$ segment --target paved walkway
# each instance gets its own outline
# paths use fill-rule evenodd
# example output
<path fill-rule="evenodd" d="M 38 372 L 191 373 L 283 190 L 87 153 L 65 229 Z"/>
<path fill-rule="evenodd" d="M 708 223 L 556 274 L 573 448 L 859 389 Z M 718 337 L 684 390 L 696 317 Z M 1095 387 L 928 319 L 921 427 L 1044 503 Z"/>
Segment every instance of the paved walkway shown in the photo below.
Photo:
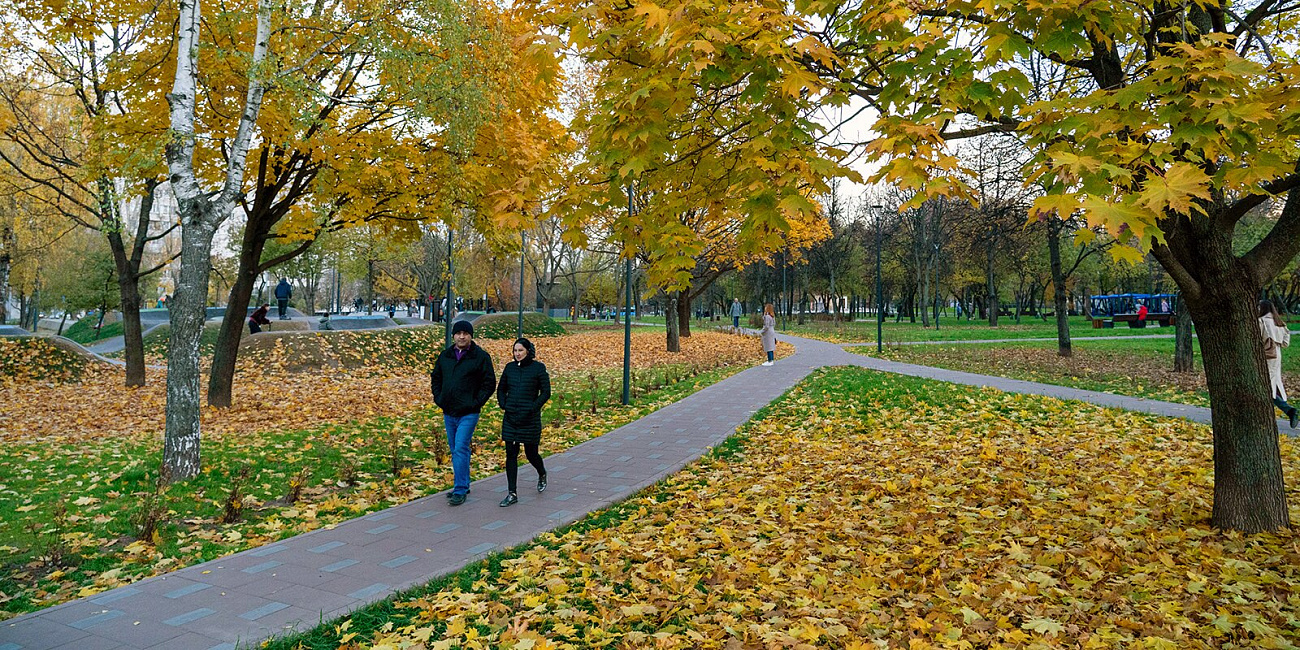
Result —
<path fill-rule="evenodd" d="M 900 363 L 850 353 L 832 343 L 781 336 L 798 347 L 797 353 L 769 367 L 753 367 L 625 426 L 546 459 L 550 488 L 542 496 L 528 490 L 533 473 L 522 468 L 520 502 L 509 509 L 496 506 L 506 487 L 503 474 L 476 481 L 467 504 L 452 509 L 440 493 L 323 529 L 29 614 L 0 623 L 0 650 L 41 650 L 68 647 L 84 650 L 168 649 L 231 650 L 295 630 L 305 630 L 403 590 L 431 580 L 620 501 L 678 471 L 729 436 L 751 416 L 817 368 L 832 365 L 851 365 L 965 384 L 1072 399 L 1208 422 L 1206 409 Z"/>
<path fill-rule="evenodd" d="M 885 341 L 885 347 L 901 345 L 950 345 L 973 344 L 1015 343 L 1026 342 L 1057 342 L 1057 337 L 1037 337 L 1033 338 L 978 339 L 968 340 L 934 340 L 912 341 Z M 1149 335 L 1128 335 L 1072 337 L 1071 342 L 1080 342 L 1104 340 L 1161 339 L 1174 339 L 1174 334 L 1151 334 Z M 876 346 L 875 341 L 841 344 L 845 347 L 861 347 Z"/>

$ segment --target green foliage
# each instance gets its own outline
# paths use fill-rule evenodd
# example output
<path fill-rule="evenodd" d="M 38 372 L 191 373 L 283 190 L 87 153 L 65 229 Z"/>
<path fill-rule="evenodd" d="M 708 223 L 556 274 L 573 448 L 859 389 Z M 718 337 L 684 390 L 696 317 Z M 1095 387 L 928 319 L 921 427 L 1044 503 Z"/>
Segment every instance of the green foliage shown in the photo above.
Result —
<path fill-rule="evenodd" d="M 97 333 L 95 326 L 99 319 L 98 314 L 93 314 L 75 322 L 64 330 L 63 336 L 78 343 L 85 345 L 117 336 L 121 336 L 123 332 L 123 325 L 121 321 L 104 324 Z"/>
<path fill-rule="evenodd" d="M 163 323 L 152 330 L 144 336 L 143 343 L 144 350 L 146 355 L 166 356 L 168 343 L 170 339 L 170 323 Z M 220 322 L 205 323 L 199 342 L 199 351 L 201 356 L 211 356 L 214 352 L 220 331 Z"/>
<path fill-rule="evenodd" d="M 515 339 L 518 331 L 518 312 L 503 312 L 481 316 L 474 322 L 475 338 L 496 339 Z M 561 336 L 566 333 L 562 325 L 546 315 L 527 311 L 524 315 L 523 332 L 524 337 L 540 337 Z"/>

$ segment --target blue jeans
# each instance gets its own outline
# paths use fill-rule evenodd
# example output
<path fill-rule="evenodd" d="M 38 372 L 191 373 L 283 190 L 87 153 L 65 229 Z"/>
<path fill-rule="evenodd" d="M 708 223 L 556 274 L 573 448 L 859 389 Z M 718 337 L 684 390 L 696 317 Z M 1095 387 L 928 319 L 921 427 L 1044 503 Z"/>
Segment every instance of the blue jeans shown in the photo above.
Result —
<path fill-rule="evenodd" d="M 474 413 L 462 416 L 456 416 L 444 415 L 444 423 L 446 430 L 447 440 L 451 455 L 454 479 L 452 494 L 465 494 L 469 491 L 470 481 L 471 443 L 473 434 L 480 417 L 480 413 Z"/>
<path fill-rule="evenodd" d="M 733 328 L 735 329 L 739 329 L 739 316 L 733 316 Z"/>

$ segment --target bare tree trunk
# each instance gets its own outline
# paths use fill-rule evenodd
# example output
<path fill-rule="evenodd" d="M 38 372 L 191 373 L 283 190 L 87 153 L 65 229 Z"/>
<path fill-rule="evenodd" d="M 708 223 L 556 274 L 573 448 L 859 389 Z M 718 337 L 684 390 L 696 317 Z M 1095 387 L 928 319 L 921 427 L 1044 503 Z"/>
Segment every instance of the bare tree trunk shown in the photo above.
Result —
<path fill-rule="evenodd" d="M 1066 288 L 1066 279 L 1061 259 L 1060 240 L 1061 222 L 1059 218 L 1052 217 L 1047 230 L 1048 236 L 1050 266 L 1054 291 L 1054 305 L 1055 309 L 1058 340 L 1058 355 L 1062 357 L 1072 357 L 1072 346 L 1069 328 Z"/>
<path fill-rule="evenodd" d="M 678 336 L 685 338 L 691 337 L 690 322 L 691 311 L 690 308 L 691 304 L 689 290 L 675 292 L 675 304 L 678 323 Z"/>
<path fill-rule="evenodd" d="M 671 352 L 680 352 L 679 318 L 677 318 L 677 307 L 680 300 L 680 292 L 666 292 L 666 299 L 667 303 L 665 312 L 666 334 L 666 351 Z"/>
<path fill-rule="evenodd" d="M 999 308 L 997 290 L 994 268 L 994 250 L 991 243 L 986 247 L 986 272 L 987 292 L 988 314 L 988 322 L 990 326 L 994 327 L 998 326 Z"/>
<path fill-rule="evenodd" d="M 209 406 L 225 408 L 232 405 L 233 380 L 237 362 L 238 350 L 245 325 L 249 318 L 247 312 L 258 276 L 257 270 L 262 248 L 256 244 L 250 245 L 247 237 L 241 249 L 241 260 L 229 294 L 225 313 L 215 348 L 209 376 L 207 402 Z"/>
<path fill-rule="evenodd" d="M 1193 339 L 1193 323 L 1189 312 L 1184 300 L 1179 299 L 1175 314 L 1175 341 L 1174 372 L 1187 373 L 1193 372 L 1194 368 Z"/>
<path fill-rule="evenodd" d="M 200 391 L 199 340 L 203 329 L 209 276 L 211 246 L 216 227 L 209 223 L 197 201 L 181 205 L 182 231 L 180 278 L 173 296 L 169 310 L 171 328 L 168 355 L 166 426 L 163 455 L 163 477 L 168 482 L 184 480 L 197 476 L 201 468 L 200 449 Z"/>

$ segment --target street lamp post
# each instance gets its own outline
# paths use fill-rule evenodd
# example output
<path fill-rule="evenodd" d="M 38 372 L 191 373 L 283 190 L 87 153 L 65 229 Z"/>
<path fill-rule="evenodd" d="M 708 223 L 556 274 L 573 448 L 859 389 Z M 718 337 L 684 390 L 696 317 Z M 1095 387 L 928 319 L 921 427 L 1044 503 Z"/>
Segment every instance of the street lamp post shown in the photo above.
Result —
<path fill-rule="evenodd" d="M 877 348 L 878 354 L 883 353 L 883 302 L 882 265 L 881 261 L 883 206 L 873 204 L 872 208 L 876 213 L 877 218 L 876 229 L 876 285 L 875 289 L 877 300 Z"/>
<path fill-rule="evenodd" d="M 451 344 L 452 317 L 451 313 L 454 305 L 453 298 L 453 264 L 452 255 L 453 251 L 452 246 L 454 230 L 449 226 L 447 240 L 447 271 L 448 275 L 447 279 L 444 312 L 445 346 L 449 347 Z"/>
<path fill-rule="evenodd" d="M 629 254 L 625 264 L 625 294 L 624 345 L 622 405 L 630 405 L 630 354 L 631 332 L 631 307 L 632 295 L 631 282 L 632 260 Z M 634 185 L 630 182 L 627 189 L 628 199 L 628 218 L 630 223 L 633 213 L 634 205 L 633 201 L 634 191 Z"/>
<path fill-rule="evenodd" d="M 522 338 L 523 332 L 524 289 L 525 262 L 526 244 L 526 232 L 521 232 L 520 279 L 519 284 L 518 307 L 517 338 Z"/>

